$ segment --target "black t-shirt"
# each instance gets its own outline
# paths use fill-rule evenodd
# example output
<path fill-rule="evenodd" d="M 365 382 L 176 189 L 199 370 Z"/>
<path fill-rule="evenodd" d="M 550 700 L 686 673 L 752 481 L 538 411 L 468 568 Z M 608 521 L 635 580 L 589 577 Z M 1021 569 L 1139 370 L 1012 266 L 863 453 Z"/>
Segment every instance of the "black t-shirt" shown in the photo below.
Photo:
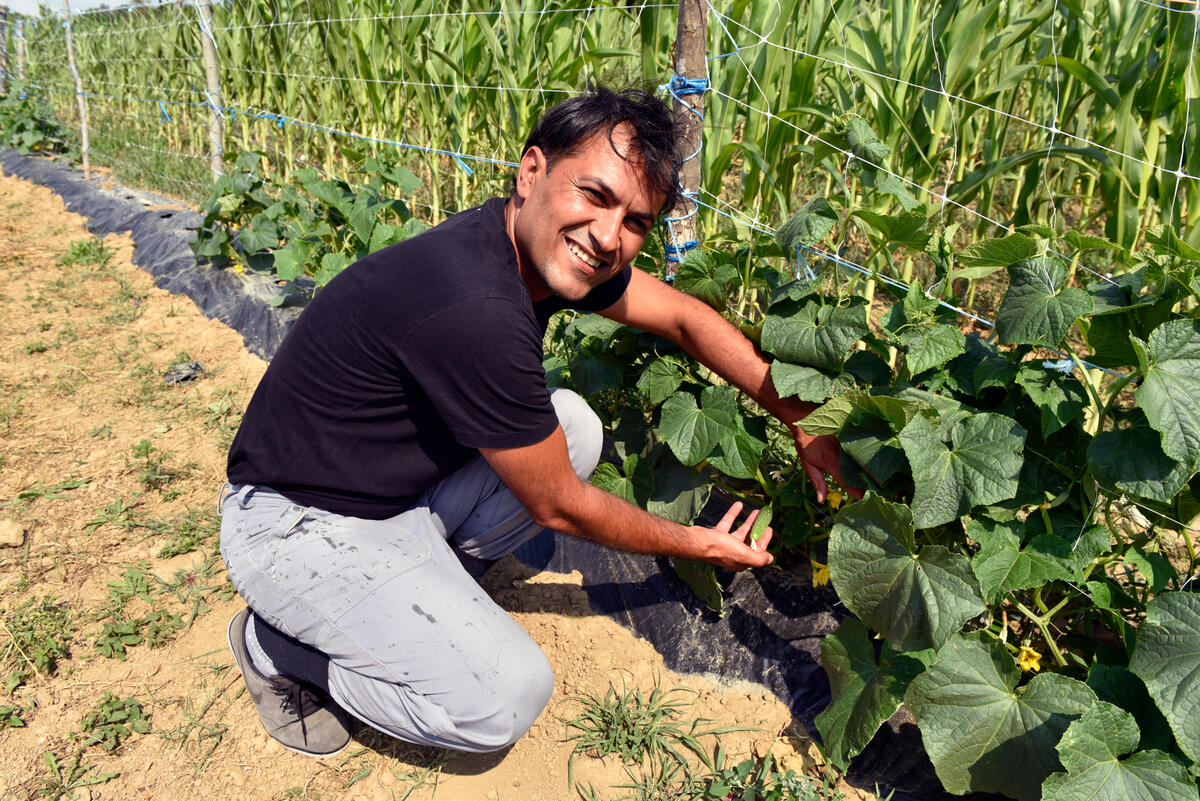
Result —
<path fill-rule="evenodd" d="M 417 495 L 460 467 L 481 448 L 522 447 L 540 442 L 558 426 L 541 364 L 543 335 L 550 314 L 566 307 L 600 311 L 621 297 L 630 279 L 629 267 L 574 304 L 553 296 L 534 305 L 519 274 L 516 255 L 504 225 L 504 198 L 494 198 L 481 206 L 455 215 L 426 233 L 374 253 L 347 268 L 316 295 L 282 343 L 251 400 L 229 455 L 228 478 L 235 484 L 265 484 L 298 503 L 348 515 L 380 520 L 407 510 Z"/>

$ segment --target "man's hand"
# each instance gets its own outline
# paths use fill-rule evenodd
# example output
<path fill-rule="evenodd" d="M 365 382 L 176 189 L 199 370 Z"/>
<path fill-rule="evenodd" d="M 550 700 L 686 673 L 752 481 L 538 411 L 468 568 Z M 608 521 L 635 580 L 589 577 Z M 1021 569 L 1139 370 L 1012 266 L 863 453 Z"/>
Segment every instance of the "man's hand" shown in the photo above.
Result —
<path fill-rule="evenodd" d="M 740 502 L 733 504 L 718 524 L 712 529 L 707 530 L 713 537 L 713 548 L 711 554 L 705 556 L 704 560 L 732 571 L 740 571 L 748 568 L 764 566 L 773 562 L 773 557 L 766 551 L 774 531 L 768 526 L 757 541 L 748 539 L 760 511 L 755 509 L 737 529 L 731 528 L 744 505 Z"/>
<path fill-rule="evenodd" d="M 824 474 L 828 474 L 848 493 L 860 501 L 863 497 L 862 488 L 848 486 L 842 477 L 840 470 L 840 445 L 833 435 L 813 436 L 802 431 L 798 423 L 793 423 L 788 426 L 793 434 L 798 455 L 804 468 L 816 491 L 818 502 L 825 502 L 828 490 L 828 485 Z"/>

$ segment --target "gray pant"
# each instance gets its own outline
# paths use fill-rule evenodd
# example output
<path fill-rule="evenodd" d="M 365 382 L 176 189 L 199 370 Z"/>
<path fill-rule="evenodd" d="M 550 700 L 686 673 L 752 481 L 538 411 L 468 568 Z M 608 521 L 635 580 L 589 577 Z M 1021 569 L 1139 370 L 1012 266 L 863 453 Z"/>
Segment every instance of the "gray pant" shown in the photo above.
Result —
<path fill-rule="evenodd" d="M 451 548 L 477 560 L 495 560 L 543 531 L 480 456 L 422 495 L 412 509 L 384 521 L 353 518 L 297 505 L 267 487 L 244 485 L 227 490 L 222 506 L 221 550 L 233 585 L 257 615 L 284 634 L 328 657 L 328 693 L 346 710 L 377 729 L 408 742 L 480 753 L 504 748 L 522 737 L 548 702 L 553 689 L 553 673 L 543 653 L 520 626 L 483 592 Z M 598 463 L 602 436 L 600 421 L 580 397 L 563 389 L 551 394 L 576 472 L 586 481 Z M 287 659 L 271 654 L 279 670 L 289 674 Z"/>

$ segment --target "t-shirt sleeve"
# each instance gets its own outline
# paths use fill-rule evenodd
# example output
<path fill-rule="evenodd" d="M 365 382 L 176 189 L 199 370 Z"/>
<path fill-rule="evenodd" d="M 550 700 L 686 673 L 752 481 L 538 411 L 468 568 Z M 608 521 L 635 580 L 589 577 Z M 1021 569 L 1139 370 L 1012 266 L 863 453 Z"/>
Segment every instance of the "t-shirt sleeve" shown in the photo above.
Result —
<path fill-rule="evenodd" d="M 404 337 L 399 346 L 399 357 L 427 395 L 457 442 L 468 448 L 504 448 L 528 446 L 544 440 L 558 425 L 541 362 L 542 344 L 527 312 L 506 298 L 483 297 L 467 300 L 423 320 Z"/>

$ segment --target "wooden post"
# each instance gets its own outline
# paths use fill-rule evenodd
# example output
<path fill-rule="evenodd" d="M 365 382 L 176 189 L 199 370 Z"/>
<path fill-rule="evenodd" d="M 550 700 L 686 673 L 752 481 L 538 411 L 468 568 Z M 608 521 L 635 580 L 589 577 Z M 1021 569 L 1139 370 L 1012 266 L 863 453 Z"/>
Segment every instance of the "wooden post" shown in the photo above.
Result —
<path fill-rule="evenodd" d="M 201 35 L 201 44 L 205 68 L 208 100 L 210 108 L 210 124 L 209 129 L 211 170 L 214 182 L 224 174 L 223 163 L 223 146 L 224 116 L 216 55 L 215 37 L 212 24 L 212 12 L 210 0 L 198 0 L 197 4 L 200 17 Z"/>
<path fill-rule="evenodd" d="M 17 78 L 21 85 L 22 97 L 24 92 L 24 84 L 26 80 L 26 48 L 24 30 L 25 32 L 25 18 L 22 16 L 17 19 L 16 28 L 17 66 Z"/>
<path fill-rule="evenodd" d="M 706 45 L 708 13 L 708 0 L 680 0 L 678 14 L 674 69 L 676 78 L 671 82 L 674 105 L 681 127 L 681 152 L 687 157 L 680 169 L 680 185 L 688 197 L 681 198 L 668 218 L 672 242 L 668 243 L 668 275 L 674 275 L 676 262 L 681 261 L 686 251 L 697 246 L 696 201 L 701 187 L 704 95 L 707 85 Z"/>
<path fill-rule="evenodd" d="M 8 89 L 9 79 L 9 63 L 7 49 L 8 8 L 5 6 L 0 6 L 0 95 L 6 94 Z"/>
<path fill-rule="evenodd" d="M 85 180 L 90 180 L 90 154 L 86 98 L 84 94 L 81 78 L 78 71 L 74 53 L 69 0 L 63 0 L 64 14 L 64 28 L 69 68 L 73 74 L 79 109 L 81 133 L 81 159 Z"/>

